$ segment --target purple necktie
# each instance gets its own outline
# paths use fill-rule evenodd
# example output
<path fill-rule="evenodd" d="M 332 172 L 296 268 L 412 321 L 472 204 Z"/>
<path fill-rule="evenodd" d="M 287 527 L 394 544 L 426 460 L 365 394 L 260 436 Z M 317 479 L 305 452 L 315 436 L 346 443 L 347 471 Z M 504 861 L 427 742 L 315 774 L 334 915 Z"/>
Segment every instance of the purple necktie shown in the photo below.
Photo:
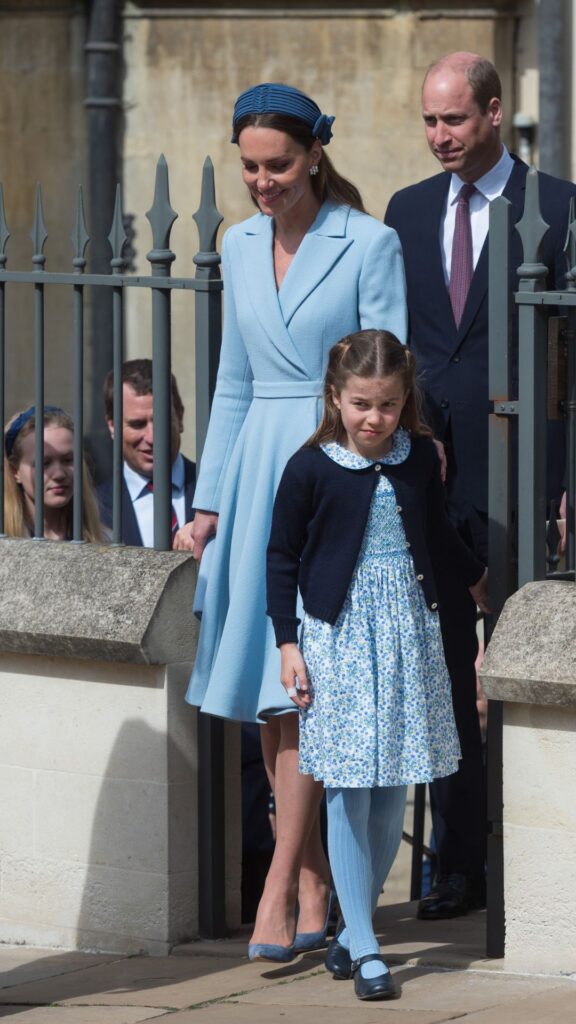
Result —
<path fill-rule="evenodd" d="M 449 291 L 456 326 L 459 327 L 473 274 L 473 252 L 469 205 L 470 198 L 476 191 L 475 185 L 466 182 L 460 189 L 457 202 L 451 261 Z"/>

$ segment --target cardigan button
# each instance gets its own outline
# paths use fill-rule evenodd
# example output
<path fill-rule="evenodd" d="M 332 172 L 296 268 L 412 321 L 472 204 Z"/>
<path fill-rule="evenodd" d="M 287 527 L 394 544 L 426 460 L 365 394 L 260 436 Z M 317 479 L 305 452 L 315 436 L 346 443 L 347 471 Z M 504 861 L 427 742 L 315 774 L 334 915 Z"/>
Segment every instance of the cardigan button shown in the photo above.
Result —
<path fill-rule="evenodd" d="M 406 547 L 409 548 L 411 547 L 411 545 L 409 541 L 406 542 Z"/>
<path fill-rule="evenodd" d="M 396 507 L 397 512 L 402 512 L 403 510 L 402 506 L 398 505 L 397 504 L 397 509 Z"/>
<path fill-rule="evenodd" d="M 438 606 L 439 605 L 435 602 L 433 602 L 430 607 L 431 607 L 432 610 L 437 610 Z"/>
<path fill-rule="evenodd" d="M 418 574 L 416 578 L 417 578 L 417 580 L 421 582 L 422 581 L 424 580 L 424 575 L 422 574 Z"/>
<path fill-rule="evenodd" d="M 375 472 L 381 472 L 381 465 L 377 463 L 374 467 Z"/>

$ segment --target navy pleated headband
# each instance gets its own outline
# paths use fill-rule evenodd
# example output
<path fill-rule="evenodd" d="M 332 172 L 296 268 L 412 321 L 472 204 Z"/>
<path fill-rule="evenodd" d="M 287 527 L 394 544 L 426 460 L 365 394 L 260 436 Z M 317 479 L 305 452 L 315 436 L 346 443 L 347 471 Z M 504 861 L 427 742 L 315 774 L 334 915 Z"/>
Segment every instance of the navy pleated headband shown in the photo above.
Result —
<path fill-rule="evenodd" d="M 232 144 L 238 142 L 236 126 L 240 119 L 248 115 L 275 113 L 287 115 L 308 125 L 314 137 L 320 140 L 324 146 L 328 144 L 332 136 L 331 126 L 336 118 L 321 113 L 320 109 L 312 99 L 294 87 L 278 83 L 264 83 L 253 87 L 240 94 L 235 104 L 233 116 L 233 133 L 231 139 Z"/>
<path fill-rule="evenodd" d="M 5 450 L 7 458 L 11 456 L 17 436 L 27 422 L 35 416 L 35 406 L 32 406 L 19 414 L 10 425 L 5 435 Z M 44 406 L 44 414 L 49 413 L 56 413 L 60 414 L 64 412 L 60 407 L 52 406 Z"/>

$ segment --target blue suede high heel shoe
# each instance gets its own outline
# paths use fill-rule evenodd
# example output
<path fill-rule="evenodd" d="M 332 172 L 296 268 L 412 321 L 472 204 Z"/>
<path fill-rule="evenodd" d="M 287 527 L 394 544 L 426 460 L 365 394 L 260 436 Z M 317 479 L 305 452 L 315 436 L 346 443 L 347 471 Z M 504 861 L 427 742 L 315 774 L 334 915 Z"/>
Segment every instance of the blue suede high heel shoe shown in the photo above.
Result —
<path fill-rule="evenodd" d="M 279 963 L 287 963 L 293 960 L 295 955 L 295 943 L 287 947 L 273 944 L 255 943 L 248 944 L 248 956 L 251 961 L 267 961 Z"/>
<path fill-rule="evenodd" d="M 297 954 L 311 951 L 322 948 L 326 945 L 327 937 L 327 933 L 335 900 L 335 892 L 331 890 L 329 896 L 328 904 L 324 926 L 320 931 L 312 932 L 296 932 L 294 943 L 294 952 Z"/>

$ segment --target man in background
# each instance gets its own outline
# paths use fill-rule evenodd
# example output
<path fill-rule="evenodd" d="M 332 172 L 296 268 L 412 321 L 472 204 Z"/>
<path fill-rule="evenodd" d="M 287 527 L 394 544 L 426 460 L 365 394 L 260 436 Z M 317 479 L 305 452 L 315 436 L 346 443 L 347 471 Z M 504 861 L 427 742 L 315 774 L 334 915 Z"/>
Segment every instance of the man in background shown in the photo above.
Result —
<path fill-rule="evenodd" d="M 148 359 L 134 359 L 124 363 L 122 369 L 123 412 L 122 439 L 123 458 L 122 505 L 122 541 L 128 545 L 154 547 L 153 438 L 153 412 L 152 361 Z M 175 377 L 171 375 L 172 520 L 173 533 L 186 522 L 193 518 L 193 496 L 195 484 L 195 464 L 180 453 L 180 441 L 183 428 L 184 408 Z M 97 489 L 103 523 L 112 527 L 113 486 L 111 477 Z M 112 439 L 115 432 L 113 413 L 113 372 L 109 371 L 105 380 L 104 393 L 106 420 Z"/>

